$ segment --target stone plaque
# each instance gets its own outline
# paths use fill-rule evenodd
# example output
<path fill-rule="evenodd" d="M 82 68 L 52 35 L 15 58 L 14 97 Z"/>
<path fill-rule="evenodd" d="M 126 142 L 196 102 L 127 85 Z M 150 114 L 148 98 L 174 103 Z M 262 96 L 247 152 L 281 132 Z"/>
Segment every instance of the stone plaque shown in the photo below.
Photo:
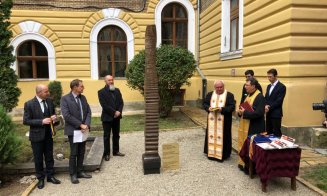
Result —
<path fill-rule="evenodd" d="M 163 144 L 162 146 L 163 154 L 163 169 L 166 170 L 175 170 L 179 169 L 179 144 L 177 143 L 171 143 L 167 144 Z"/>

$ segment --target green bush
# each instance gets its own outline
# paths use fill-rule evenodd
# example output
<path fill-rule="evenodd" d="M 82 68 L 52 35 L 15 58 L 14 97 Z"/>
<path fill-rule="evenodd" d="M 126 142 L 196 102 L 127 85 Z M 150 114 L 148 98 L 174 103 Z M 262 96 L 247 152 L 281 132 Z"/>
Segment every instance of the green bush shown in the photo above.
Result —
<path fill-rule="evenodd" d="M 52 99 L 55 107 L 60 107 L 60 100 L 62 96 L 63 91 L 62 88 L 61 82 L 57 81 L 54 81 L 50 82 L 48 86 L 49 90 L 50 96 Z"/>
<path fill-rule="evenodd" d="M 21 138 L 17 135 L 15 131 L 15 127 L 6 111 L 4 107 L 0 105 L 0 165 L 2 165 L 8 163 L 13 163 L 18 157 L 19 156 L 22 142 Z"/>
<path fill-rule="evenodd" d="M 159 79 L 159 83 L 158 86 L 159 88 L 160 104 L 159 108 L 161 117 L 165 117 L 168 116 L 172 109 L 174 102 L 174 98 L 176 94 L 184 84 L 189 85 L 188 79 L 192 77 L 196 67 L 194 58 L 193 54 L 186 49 L 178 47 L 174 47 L 171 45 L 162 45 L 157 49 L 156 56 L 156 66 Z M 126 71 L 126 75 L 128 86 L 133 89 L 140 91 L 144 96 L 144 84 L 145 62 L 145 51 L 143 50 L 136 54 L 128 66 L 128 68 Z"/>
<path fill-rule="evenodd" d="M 11 37 L 12 37 L 12 32 L 8 29 L 10 25 L 9 18 L 10 18 L 11 10 L 13 4 L 12 0 L 5 0 L 0 3 L 0 38 L 1 36 L 0 43 L 0 79 L 1 77 L 0 84 L 0 104 L 4 106 L 6 111 L 11 111 L 17 105 L 18 101 L 18 97 L 20 96 L 21 92 L 17 86 L 18 78 L 14 70 L 10 68 L 15 59 L 16 58 L 12 55 L 13 47 L 9 46 Z"/>

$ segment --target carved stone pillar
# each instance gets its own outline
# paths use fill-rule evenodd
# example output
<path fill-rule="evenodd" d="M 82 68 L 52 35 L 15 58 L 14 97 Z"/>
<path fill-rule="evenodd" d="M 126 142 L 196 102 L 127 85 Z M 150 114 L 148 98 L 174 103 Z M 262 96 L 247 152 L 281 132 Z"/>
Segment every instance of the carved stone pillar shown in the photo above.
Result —
<path fill-rule="evenodd" d="M 144 131 L 145 139 L 145 152 L 142 156 L 143 160 L 144 175 L 149 174 L 160 173 L 161 161 L 158 151 L 159 137 L 159 102 L 158 83 L 158 79 L 156 67 L 156 30 L 155 25 L 147 26 L 145 36 L 145 69 L 144 86 L 145 108 L 145 133 Z"/>

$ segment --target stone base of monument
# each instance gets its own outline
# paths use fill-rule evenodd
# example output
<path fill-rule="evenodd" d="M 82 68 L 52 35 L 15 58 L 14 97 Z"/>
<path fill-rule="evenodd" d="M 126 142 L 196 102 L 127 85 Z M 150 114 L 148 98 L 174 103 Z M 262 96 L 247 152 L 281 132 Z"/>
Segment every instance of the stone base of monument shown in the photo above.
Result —
<path fill-rule="evenodd" d="M 160 154 L 152 155 L 143 154 L 142 157 L 143 163 L 144 175 L 151 174 L 160 174 L 161 163 L 161 159 L 159 155 Z"/>

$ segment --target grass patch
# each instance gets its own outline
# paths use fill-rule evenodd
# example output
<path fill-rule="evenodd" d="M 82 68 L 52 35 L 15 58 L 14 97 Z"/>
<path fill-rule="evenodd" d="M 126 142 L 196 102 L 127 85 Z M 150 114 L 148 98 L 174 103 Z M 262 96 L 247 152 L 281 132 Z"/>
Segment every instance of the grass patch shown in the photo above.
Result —
<path fill-rule="evenodd" d="M 191 120 L 182 113 L 178 111 L 179 112 L 172 112 L 170 116 L 163 119 L 159 119 L 159 129 L 161 130 L 174 129 L 195 127 L 198 126 L 191 121 Z M 123 133 L 137 131 L 144 131 L 145 124 L 144 119 L 144 113 L 139 115 L 134 115 L 124 116 L 121 120 L 121 132 Z M 29 126 L 26 126 L 21 123 L 16 125 L 16 131 L 19 136 L 23 138 L 23 143 L 22 148 L 21 155 L 17 161 L 18 162 L 27 162 L 32 160 L 32 150 L 31 145 L 29 139 L 25 136 L 29 129 Z M 55 154 L 59 153 L 63 153 L 66 157 L 69 153 L 69 143 L 64 141 L 64 133 L 63 129 L 59 129 L 54 139 L 54 152 Z M 93 117 L 91 123 L 91 129 L 90 136 L 102 136 L 103 134 L 101 118 L 99 117 Z"/>
<path fill-rule="evenodd" d="M 327 192 L 327 164 L 323 164 L 325 165 L 320 165 L 312 167 L 304 168 L 303 169 L 302 173 L 303 173 L 302 177 L 306 180 L 320 189 L 326 192 Z"/>

